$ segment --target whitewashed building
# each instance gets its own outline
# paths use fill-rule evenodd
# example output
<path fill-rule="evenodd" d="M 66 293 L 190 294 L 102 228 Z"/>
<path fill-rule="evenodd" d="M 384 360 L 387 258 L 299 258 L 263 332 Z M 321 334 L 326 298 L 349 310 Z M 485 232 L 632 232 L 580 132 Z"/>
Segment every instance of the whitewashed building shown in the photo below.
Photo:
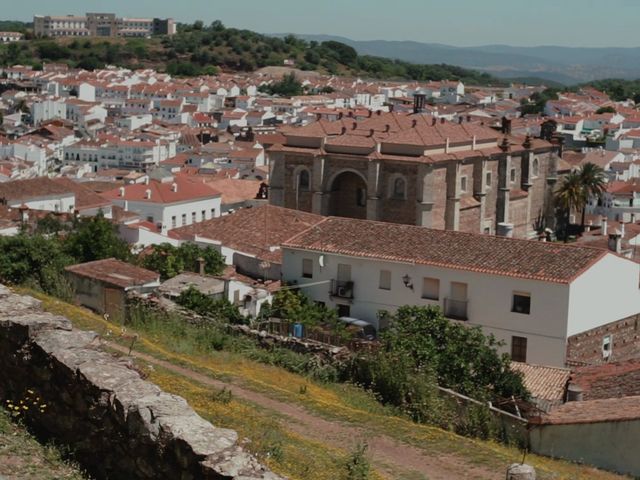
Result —
<path fill-rule="evenodd" d="M 148 180 L 142 184 L 130 184 L 104 193 L 103 196 L 126 211 L 137 213 L 145 221 L 157 227 L 157 232 L 165 236 L 169 230 L 180 227 L 194 224 L 220 216 L 221 208 L 221 194 L 204 183 L 190 180 L 183 177 L 165 177 L 162 181 L 154 180 Z"/>
<path fill-rule="evenodd" d="M 419 227 L 334 217 L 329 218 L 283 244 L 282 280 L 298 285 L 314 300 L 338 309 L 340 315 L 360 318 L 380 327 L 384 327 L 387 314 L 404 305 L 439 306 L 448 318 L 481 327 L 486 334 L 492 334 L 504 343 L 503 349 L 518 361 L 545 365 L 565 366 L 567 337 L 640 313 L 639 265 L 605 250 L 450 231 L 433 230 Z"/>

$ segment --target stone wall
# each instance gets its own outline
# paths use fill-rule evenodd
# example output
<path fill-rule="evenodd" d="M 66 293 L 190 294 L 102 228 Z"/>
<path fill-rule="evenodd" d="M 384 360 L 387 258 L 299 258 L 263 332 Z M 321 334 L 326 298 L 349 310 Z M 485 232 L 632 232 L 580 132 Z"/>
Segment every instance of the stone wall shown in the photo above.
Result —
<path fill-rule="evenodd" d="M 275 480 L 280 478 L 270 472 L 240 447 L 236 431 L 214 427 L 196 414 L 183 398 L 163 392 L 159 387 L 142 379 L 128 360 L 117 358 L 101 349 L 96 333 L 74 330 L 68 319 L 43 312 L 39 301 L 29 297 L 16 295 L 0 284 L 0 400 L 18 402 L 28 396 L 37 396 L 47 405 L 42 413 L 38 407 L 24 410 L 24 419 L 41 437 L 53 439 L 73 450 L 82 465 L 96 479 L 200 479 Z"/>
<path fill-rule="evenodd" d="M 574 366 L 587 365 L 594 365 L 612 362 L 618 362 L 635 359 L 640 359 L 640 314 L 639 314 L 569 337 L 567 344 L 567 363 Z M 603 340 L 609 335 L 612 343 L 611 354 L 609 358 L 604 358 L 602 350 Z"/>

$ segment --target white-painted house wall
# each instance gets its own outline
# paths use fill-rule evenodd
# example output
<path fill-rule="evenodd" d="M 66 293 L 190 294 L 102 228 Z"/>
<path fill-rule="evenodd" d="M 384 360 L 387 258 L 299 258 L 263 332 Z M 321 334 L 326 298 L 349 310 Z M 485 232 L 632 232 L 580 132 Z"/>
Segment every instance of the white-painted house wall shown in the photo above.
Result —
<path fill-rule="evenodd" d="M 601 325 L 625 318 L 640 312 L 640 264 L 617 256 L 613 254 L 608 254 L 575 280 L 570 286 L 568 329 L 569 336 L 586 331 Z"/>
<path fill-rule="evenodd" d="M 631 311 L 640 312 L 637 290 L 638 265 L 622 259 L 609 260 L 610 254 L 574 285 L 562 284 L 427 266 L 386 262 L 379 260 L 324 254 L 324 267 L 319 267 L 319 253 L 283 248 L 283 281 L 300 284 L 326 282 L 301 289 L 313 299 L 333 308 L 342 303 L 351 306 L 350 315 L 379 326 L 378 315 L 381 310 L 392 312 L 402 305 L 437 305 L 444 309 L 444 299 L 450 296 L 451 282 L 467 283 L 467 324 L 481 326 L 484 332 L 506 342 L 502 351 L 510 353 L 513 336 L 527 337 L 527 362 L 531 363 L 563 367 L 565 363 L 567 337 L 575 333 L 624 318 Z M 351 279 L 354 283 L 354 299 L 350 301 L 329 296 L 330 281 L 337 278 L 337 263 L 351 264 Z M 425 277 L 440 279 L 440 298 L 436 301 L 422 298 L 422 284 Z M 514 292 L 528 293 L 531 297 L 530 314 L 511 312 Z M 380 270 L 389 270 L 391 274 L 391 290 L 379 289 Z M 302 258 L 311 258 L 313 263 L 313 278 L 302 278 Z M 609 278 L 610 286 L 605 288 L 607 294 L 595 290 L 598 277 Z M 403 281 L 405 274 L 412 278 L 413 289 L 406 287 Z M 590 305 L 601 302 L 602 308 L 577 306 L 582 302 Z M 629 286 L 620 286 L 625 282 L 632 283 L 636 290 L 634 298 Z M 590 309 L 596 312 L 586 321 L 584 312 Z M 612 304 L 626 302 L 625 306 L 610 308 Z M 609 268 L 612 273 L 602 276 Z"/>

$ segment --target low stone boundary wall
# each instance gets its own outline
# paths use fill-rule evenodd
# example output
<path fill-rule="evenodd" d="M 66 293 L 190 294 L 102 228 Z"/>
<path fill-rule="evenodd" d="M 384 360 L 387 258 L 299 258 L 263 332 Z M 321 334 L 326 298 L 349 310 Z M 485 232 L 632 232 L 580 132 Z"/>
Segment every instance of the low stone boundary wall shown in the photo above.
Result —
<path fill-rule="evenodd" d="M 282 478 L 270 472 L 238 444 L 238 436 L 235 431 L 215 427 L 196 414 L 183 398 L 163 392 L 159 387 L 142 379 L 126 359 L 119 359 L 100 349 L 97 333 L 73 330 L 69 319 L 43 312 L 39 300 L 15 294 L 0 284 L 0 400 L 17 405 L 25 422 L 39 434 L 69 447 L 85 469 L 97 479 L 166 479 L 193 480 L 198 479 L 277 480 Z"/>

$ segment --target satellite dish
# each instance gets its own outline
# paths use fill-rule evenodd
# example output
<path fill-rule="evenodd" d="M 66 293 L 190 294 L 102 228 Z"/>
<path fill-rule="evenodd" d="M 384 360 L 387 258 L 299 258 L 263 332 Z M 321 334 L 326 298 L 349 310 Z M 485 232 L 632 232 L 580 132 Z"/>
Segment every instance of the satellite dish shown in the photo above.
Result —
<path fill-rule="evenodd" d="M 321 268 L 325 266 L 325 257 L 324 255 L 320 255 L 318 259 L 319 265 Z"/>

